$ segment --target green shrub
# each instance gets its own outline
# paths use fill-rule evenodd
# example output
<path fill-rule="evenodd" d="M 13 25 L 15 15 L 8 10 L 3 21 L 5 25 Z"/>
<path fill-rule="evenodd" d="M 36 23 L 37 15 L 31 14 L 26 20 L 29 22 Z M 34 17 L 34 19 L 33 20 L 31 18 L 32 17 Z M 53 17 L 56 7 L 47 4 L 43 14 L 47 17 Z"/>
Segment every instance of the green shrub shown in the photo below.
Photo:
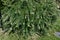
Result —
<path fill-rule="evenodd" d="M 40 35 L 40 34 L 44 35 L 48 29 L 50 29 L 56 20 L 57 18 L 57 8 L 55 2 L 55 0 L 1 0 L 4 7 L 1 11 L 2 17 L 2 29 L 6 31 L 5 32 L 9 31 L 9 35 L 11 33 L 17 33 L 19 35 L 33 35 L 31 34 L 36 33 Z"/>

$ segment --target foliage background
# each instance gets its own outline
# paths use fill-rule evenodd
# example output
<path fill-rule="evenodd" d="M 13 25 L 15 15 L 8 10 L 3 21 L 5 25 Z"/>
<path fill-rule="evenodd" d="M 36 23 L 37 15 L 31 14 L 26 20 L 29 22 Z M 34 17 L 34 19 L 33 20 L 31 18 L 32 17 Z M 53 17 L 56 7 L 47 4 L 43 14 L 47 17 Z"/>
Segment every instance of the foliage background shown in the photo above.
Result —
<path fill-rule="evenodd" d="M 50 31 L 47 31 L 53 29 L 55 31 L 54 29 L 55 27 L 57 30 L 56 26 L 57 26 L 56 18 L 57 19 L 58 10 L 56 6 L 57 6 L 55 2 L 55 0 L 1 0 L 2 5 L 1 3 L 2 8 L 1 6 L 0 10 L 1 8 L 1 16 L 2 14 L 1 21 L 2 27 L 1 28 L 5 31 L 3 32 L 8 32 L 9 34 L 13 33 L 11 34 L 15 33 L 19 35 L 17 36 L 22 36 L 20 35 L 27 37 L 29 35 L 37 34 L 40 35 L 44 35 L 48 33 L 49 32 L 50 34 Z M 55 22 L 56 22 L 56 23 L 55 24 Z M 53 28 L 53 27 L 54 27 L 54 28 Z"/>

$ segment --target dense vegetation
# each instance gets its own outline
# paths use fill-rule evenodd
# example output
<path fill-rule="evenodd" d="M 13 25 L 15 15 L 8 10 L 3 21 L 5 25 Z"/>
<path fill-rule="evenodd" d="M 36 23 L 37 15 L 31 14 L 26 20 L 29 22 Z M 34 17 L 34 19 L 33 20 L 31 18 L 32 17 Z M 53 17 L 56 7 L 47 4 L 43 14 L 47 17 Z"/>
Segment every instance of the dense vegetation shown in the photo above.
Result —
<path fill-rule="evenodd" d="M 1 0 L 1 9 L 0 7 L 1 11 L 1 16 L 3 17 L 0 18 L 2 27 L 1 27 L 5 32 L 9 32 L 9 34 L 13 33 L 17 33 L 15 34 L 26 36 L 34 34 L 43 35 L 45 35 L 47 32 L 47 30 L 51 29 L 55 22 L 57 18 L 57 15 L 58 11 L 56 5 L 55 0 Z"/>

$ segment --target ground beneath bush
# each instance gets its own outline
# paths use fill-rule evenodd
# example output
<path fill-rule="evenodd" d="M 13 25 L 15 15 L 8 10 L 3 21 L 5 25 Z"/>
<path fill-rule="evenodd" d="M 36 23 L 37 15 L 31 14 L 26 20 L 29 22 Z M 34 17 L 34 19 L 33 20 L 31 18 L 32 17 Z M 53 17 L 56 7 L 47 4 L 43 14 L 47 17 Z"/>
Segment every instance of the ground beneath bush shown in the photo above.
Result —
<path fill-rule="evenodd" d="M 50 33 L 49 32 L 47 36 L 42 36 L 41 37 L 37 35 L 34 35 L 26 39 L 23 39 L 23 38 L 19 39 L 19 40 L 60 40 L 60 38 L 56 37 L 53 32 L 50 32 Z M 18 40 L 18 36 L 15 36 L 15 34 L 11 34 L 11 35 L 3 34 L 3 31 L 0 29 L 0 40 Z"/>

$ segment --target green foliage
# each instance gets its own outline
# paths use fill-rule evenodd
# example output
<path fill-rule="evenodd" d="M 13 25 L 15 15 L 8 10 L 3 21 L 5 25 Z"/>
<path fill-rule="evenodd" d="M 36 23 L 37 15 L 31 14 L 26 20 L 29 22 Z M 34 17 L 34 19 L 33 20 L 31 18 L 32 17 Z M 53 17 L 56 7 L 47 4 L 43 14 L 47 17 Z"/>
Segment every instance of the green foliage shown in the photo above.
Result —
<path fill-rule="evenodd" d="M 55 4 L 54 0 L 0 0 L 4 3 L 1 3 L 5 6 L 4 7 L 1 11 L 2 15 L 2 24 L 3 22 L 2 29 L 3 29 L 7 32 L 8 30 L 10 35 L 10 33 L 17 33 L 19 35 L 32 35 L 34 33 L 40 34 L 44 35 L 46 33 L 46 29 L 47 30 L 52 27 L 52 26 L 56 20 L 57 18 L 57 8 Z"/>

